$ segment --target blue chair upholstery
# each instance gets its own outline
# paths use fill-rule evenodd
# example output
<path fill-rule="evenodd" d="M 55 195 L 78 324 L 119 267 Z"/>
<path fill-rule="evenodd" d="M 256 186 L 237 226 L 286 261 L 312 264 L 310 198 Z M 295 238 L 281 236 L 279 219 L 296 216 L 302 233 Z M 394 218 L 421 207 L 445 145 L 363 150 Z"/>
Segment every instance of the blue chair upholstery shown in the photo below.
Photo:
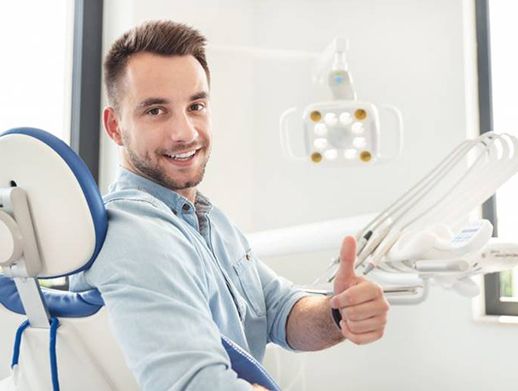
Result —
<path fill-rule="evenodd" d="M 76 292 L 62 291 L 55 289 L 42 288 L 43 298 L 51 317 L 58 317 L 77 318 L 90 316 L 96 313 L 103 307 L 104 303 L 98 290 L 94 289 L 82 292 Z M 17 291 L 14 281 L 8 277 L 0 275 L 0 303 L 5 307 L 11 311 L 19 314 L 24 315 L 25 311 Z"/>

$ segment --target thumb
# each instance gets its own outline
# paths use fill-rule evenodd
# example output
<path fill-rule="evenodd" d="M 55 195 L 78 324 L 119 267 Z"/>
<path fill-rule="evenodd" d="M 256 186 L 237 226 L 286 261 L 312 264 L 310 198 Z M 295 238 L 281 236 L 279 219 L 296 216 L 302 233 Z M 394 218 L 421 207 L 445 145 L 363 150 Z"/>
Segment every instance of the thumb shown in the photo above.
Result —
<path fill-rule="evenodd" d="M 352 236 L 346 236 L 343 241 L 340 253 L 340 264 L 335 277 L 334 286 L 334 293 L 337 294 L 356 284 L 357 280 L 357 277 L 355 273 L 356 249 L 356 239 Z"/>

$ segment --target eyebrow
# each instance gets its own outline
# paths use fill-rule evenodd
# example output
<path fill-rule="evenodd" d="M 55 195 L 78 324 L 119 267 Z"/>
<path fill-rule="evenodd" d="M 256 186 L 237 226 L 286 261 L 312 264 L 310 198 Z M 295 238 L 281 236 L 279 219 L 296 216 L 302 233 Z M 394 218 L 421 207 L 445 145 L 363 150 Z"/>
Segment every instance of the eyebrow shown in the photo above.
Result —
<path fill-rule="evenodd" d="M 202 99 L 207 99 L 209 96 L 208 92 L 204 91 L 201 91 L 191 96 L 190 99 L 192 101 Z"/>
<path fill-rule="evenodd" d="M 168 104 L 171 102 L 167 99 L 158 97 L 150 97 L 140 102 L 137 106 L 139 108 L 145 108 L 153 105 L 162 104 Z"/>
<path fill-rule="evenodd" d="M 140 102 L 137 106 L 139 108 L 145 108 L 154 105 L 167 104 L 171 103 L 169 99 L 158 97 L 149 97 L 151 98 L 147 98 Z M 206 91 L 203 91 L 196 93 L 190 97 L 190 101 L 193 101 L 201 99 L 206 99 L 210 96 L 209 95 Z"/>

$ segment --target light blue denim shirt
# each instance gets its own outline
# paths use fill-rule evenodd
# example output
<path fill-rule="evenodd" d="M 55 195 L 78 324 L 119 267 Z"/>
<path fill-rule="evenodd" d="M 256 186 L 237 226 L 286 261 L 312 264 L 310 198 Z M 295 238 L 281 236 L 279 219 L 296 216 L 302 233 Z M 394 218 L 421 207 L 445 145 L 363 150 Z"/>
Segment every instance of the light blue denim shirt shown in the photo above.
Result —
<path fill-rule="evenodd" d="M 286 323 L 291 307 L 305 294 L 280 277 L 255 257 L 246 239 L 224 214 L 199 193 L 194 204 L 177 193 L 123 169 L 105 199 L 109 220 L 109 226 L 104 246 L 90 269 L 71 280 L 71 288 L 77 291 L 95 287 L 99 289 L 106 304 L 112 326 L 129 366 L 142 390 L 154 391 L 187 389 L 192 390 L 250 390 L 250 385 L 237 377 L 229 366 L 229 359 L 220 341 L 220 334 L 227 336 L 261 361 L 264 355 L 266 343 L 273 342 L 289 349 L 286 339 Z"/>

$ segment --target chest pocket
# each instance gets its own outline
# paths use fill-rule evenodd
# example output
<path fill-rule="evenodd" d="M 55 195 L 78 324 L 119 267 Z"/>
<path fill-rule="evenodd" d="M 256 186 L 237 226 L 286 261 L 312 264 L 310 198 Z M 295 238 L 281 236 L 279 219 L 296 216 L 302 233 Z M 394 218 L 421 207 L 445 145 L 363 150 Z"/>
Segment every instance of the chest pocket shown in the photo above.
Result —
<path fill-rule="evenodd" d="M 238 260 L 233 266 L 239 280 L 240 286 L 248 302 L 257 316 L 264 316 L 266 312 L 264 295 L 261 283 L 256 266 L 256 261 L 249 251 L 247 254 Z"/>

